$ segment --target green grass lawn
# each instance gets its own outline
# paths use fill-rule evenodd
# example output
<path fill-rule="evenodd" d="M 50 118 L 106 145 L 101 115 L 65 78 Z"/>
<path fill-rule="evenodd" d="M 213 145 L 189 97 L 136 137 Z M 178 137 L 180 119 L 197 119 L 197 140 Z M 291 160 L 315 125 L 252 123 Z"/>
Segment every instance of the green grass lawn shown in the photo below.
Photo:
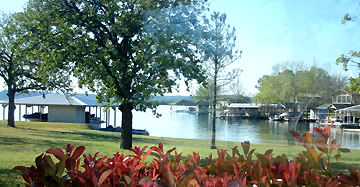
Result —
<path fill-rule="evenodd" d="M 33 164 L 35 157 L 49 148 L 54 147 L 64 148 L 68 144 L 72 144 L 77 146 L 82 145 L 86 146 L 85 153 L 92 153 L 99 152 L 103 155 L 111 155 L 117 152 L 129 153 L 129 151 L 120 149 L 120 133 L 98 131 L 89 129 L 87 125 L 81 124 L 59 123 L 31 122 L 16 122 L 16 128 L 7 127 L 6 121 L 0 121 L 0 186 L 14 186 L 22 182 L 22 178 L 11 169 L 18 165 L 22 165 L 29 166 Z M 216 150 L 209 149 L 211 141 L 205 140 L 181 139 L 134 135 L 133 138 L 133 146 L 142 146 L 146 145 L 151 146 L 163 143 L 166 150 L 175 147 L 178 152 L 183 152 L 183 156 L 193 152 L 199 152 L 201 156 L 205 157 L 211 153 L 215 156 Z M 274 149 L 274 155 L 285 154 L 291 158 L 304 149 L 300 146 L 292 146 L 285 144 L 253 144 L 252 147 L 256 149 L 256 152 L 262 153 L 269 148 Z M 335 169 L 342 170 L 352 167 L 360 168 L 360 150 L 352 150 L 352 152 L 347 154 L 343 154 L 342 159 L 334 164 Z M 218 149 L 230 149 L 235 146 L 241 147 L 240 142 L 233 142 L 217 141 L 217 145 Z"/>

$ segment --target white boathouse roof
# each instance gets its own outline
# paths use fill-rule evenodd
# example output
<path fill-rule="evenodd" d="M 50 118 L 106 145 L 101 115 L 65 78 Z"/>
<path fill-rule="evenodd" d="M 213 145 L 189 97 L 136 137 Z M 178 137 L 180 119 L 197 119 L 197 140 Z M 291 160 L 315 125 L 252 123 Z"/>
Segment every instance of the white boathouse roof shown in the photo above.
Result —
<path fill-rule="evenodd" d="M 232 103 L 227 106 L 229 108 L 259 108 L 263 106 L 269 106 L 276 107 L 285 108 L 285 106 L 281 104 L 270 104 L 254 103 Z"/>
<path fill-rule="evenodd" d="M 254 103 L 230 103 L 232 104 L 228 105 L 228 108 L 258 108 L 263 105 L 255 103 Z"/>
<path fill-rule="evenodd" d="M 341 109 L 337 110 L 340 112 L 360 112 L 360 105 L 356 105 L 354 106 L 353 106 Z"/>
<path fill-rule="evenodd" d="M 100 106 L 101 104 L 96 102 L 96 96 L 94 95 L 87 95 L 89 96 L 81 95 L 66 95 L 54 93 L 50 93 L 52 94 L 47 94 L 35 96 L 25 97 L 17 99 L 15 99 L 15 104 L 19 105 L 23 105 L 52 106 L 56 106 L 54 105 L 61 106 Z M 0 104 L 8 104 L 8 101 L 0 100 Z"/>

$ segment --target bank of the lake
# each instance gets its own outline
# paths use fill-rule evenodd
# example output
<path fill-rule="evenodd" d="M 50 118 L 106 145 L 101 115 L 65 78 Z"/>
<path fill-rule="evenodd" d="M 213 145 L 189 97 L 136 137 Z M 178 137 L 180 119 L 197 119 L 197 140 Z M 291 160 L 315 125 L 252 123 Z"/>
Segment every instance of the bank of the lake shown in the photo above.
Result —
<path fill-rule="evenodd" d="M 17 165 L 24 165 L 29 166 L 34 164 L 34 158 L 42 152 L 51 147 L 63 147 L 67 144 L 82 145 L 86 146 L 86 153 L 91 153 L 100 152 L 104 155 L 111 155 L 116 152 L 130 153 L 129 151 L 119 149 L 120 133 L 98 131 L 89 129 L 85 124 L 80 124 L 25 122 L 16 122 L 16 128 L 11 128 L 6 126 L 6 121 L 0 121 L 0 186 L 14 186 L 22 181 L 11 169 Z M 193 152 L 199 152 L 202 158 L 210 154 L 216 155 L 216 150 L 210 150 L 209 147 L 210 142 L 207 140 L 201 140 L 157 137 L 134 135 L 133 141 L 134 146 L 152 146 L 160 143 L 164 144 L 165 149 L 176 147 L 178 152 L 182 152 L 186 155 Z M 268 149 L 274 149 L 274 155 L 285 154 L 291 158 L 304 149 L 300 146 L 283 144 L 265 144 L 252 144 L 252 147 L 256 149 L 256 152 L 262 153 Z M 334 165 L 338 168 L 345 169 L 351 166 L 360 168 L 360 162 L 358 158 L 360 150 L 353 150 L 348 154 L 344 154 L 342 159 Z M 222 141 L 217 141 L 217 147 L 220 149 L 230 149 L 235 146 L 240 146 L 240 142 Z"/>
<path fill-rule="evenodd" d="M 161 117 L 156 118 L 150 109 L 145 112 L 133 111 L 133 129 L 145 129 L 149 132 L 151 136 L 173 138 L 199 139 L 209 141 L 209 137 L 211 137 L 212 127 L 210 115 L 197 115 L 193 113 L 178 111 L 186 111 L 187 106 L 179 106 L 161 105 L 157 108 L 157 112 L 161 114 Z M 247 141 L 258 144 L 270 143 L 271 144 L 292 144 L 296 140 L 287 132 L 294 130 L 301 134 L 307 131 L 311 131 L 316 124 L 311 123 L 280 122 L 264 120 L 250 120 L 240 119 L 228 120 L 216 119 L 216 139 L 220 141 L 232 141 L 236 142 Z M 360 149 L 360 132 L 344 132 L 339 129 L 332 129 L 332 139 L 336 138 L 340 144 L 344 147 L 355 149 Z M 93 114 L 101 117 L 103 121 L 108 121 L 111 126 L 119 127 L 121 123 L 121 112 L 117 109 L 115 110 L 111 109 L 107 116 L 99 107 L 98 111 L 86 109 Z M 15 120 L 18 121 L 20 116 L 20 111 L 24 112 L 25 108 L 20 109 L 15 111 Z M 28 108 L 27 113 L 33 112 Z M 103 128 L 107 125 L 102 124 Z M 45 106 L 45 112 L 47 110 Z M 26 119 L 20 119 L 23 121 Z M 0 111 L 1 114 L 1 106 Z"/>

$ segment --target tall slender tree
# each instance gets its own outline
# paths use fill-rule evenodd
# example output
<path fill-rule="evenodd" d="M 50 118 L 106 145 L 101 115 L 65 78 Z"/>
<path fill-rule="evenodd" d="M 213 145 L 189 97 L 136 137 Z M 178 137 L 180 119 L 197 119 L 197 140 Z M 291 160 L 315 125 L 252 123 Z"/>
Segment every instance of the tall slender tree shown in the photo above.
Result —
<path fill-rule="evenodd" d="M 206 23 L 208 23 L 208 35 L 204 37 L 205 41 L 203 46 L 204 48 L 204 52 L 203 57 L 206 62 L 206 66 L 208 69 L 208 75 L 213 82 L 214 87 L 212 97 L 213 95 L 212 104 L 212 125 L 211 146 L 212 150 L 216 148 L 215 140 L 216 138 L 216 114 L 217 92 L 219 85 L 223 85 L 225 82 L 229 83 L 229 80 L 233 80 L 239 73 L 239 69 L 235 68 L 230 71 L 226 68 L 240 57 L 241 51 L 236 50 L 236 33 L 235 28 L 231 28 L 231 26 L 226 23 L 226 15 L 218 12 L 214 12 L 211 16 L 210 21 Z"/>
<path fill-rule="evenodd" d="M 25 30 L 21 23 L 24 19 L 24 13 L 17 13 L 10 15 L 2 14 L 0 22 L 0 76 L 4 81 L 7 87 L 9 104 L 8 105 L 8 126 L 15 127 L 14 117 L 15 105 L 15 93 L 25 93 L 31 90 L 42 90 L 63 89 L 65 90 L 69 88 L 70 80 L 67 75 L 67 73 L 62 70 L 60 66 L 53 64 L 52 65 L 43 63 L 42 58 L 33 54 L 35 51 L 39 50 L 40 45 L 34 43 L 30 44 L 29 39 L 30 39 L 28 34 L 30 31 Z"/>
<path fill-rule="evenodd" d="M 151 96 L 164 94 L 166 92 L 171 92 L 177 81 L 182 77 L 187 85 L 191 79 L 196 79 L 200 82 L 204 81 L 198 46 L 202 29 L 198 19 L 206 9 L 206 0 L 86 0 L 32 0 L 28 7 L 29 21 L 36 33 L 40 33 L 42 42 L 55 51 L 51 55 L 64 61 L 74 68 L 74 74 L 79 80 L 80 86 L 86 86 L 92 91 L 96 92 L 100 101 L 104 101 L 111 105 L 117 105 L 122 114 L 122 134 L 120 147 L 129 150 L 132 146 L 132 110 L 139 110 L 143 111 L 147 108 L 153 108 L 157 107 L 148 101 Z M 46 17 L 51 21 L 41 21 Z"/>

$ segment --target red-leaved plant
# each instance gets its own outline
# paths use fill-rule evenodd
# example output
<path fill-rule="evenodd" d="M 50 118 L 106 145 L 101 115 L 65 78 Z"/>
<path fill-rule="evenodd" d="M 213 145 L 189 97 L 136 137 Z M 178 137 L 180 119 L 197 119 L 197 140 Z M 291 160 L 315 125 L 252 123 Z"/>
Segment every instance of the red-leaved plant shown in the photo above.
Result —
<path fill-rule="evenodd" d="M 350 150 L 341 148 L 334 140 L 329 143 L 330 127 L 313 129 L 322 136 L 313 141 L 312 133 L 306 132 L 302 137 L 294 131 L 290 131 L 298 141 L 304 143 L 305 150 L 291 161 L 284 155 L 273 157 L 272 150 L 268 150 L 263 154 L 255 153 L 255 149 L 250 149 L 250 142 L 241 142 L 242 154 L 235 146 L 230 155 L 227 150 L 218 150 L 216 159 L 210 155 L 202 160 L 199 154 L 194 152 L 186 157 L 172 149 L 164 152 L 162 144 L 148 148 L 147 146 L 140 148 L 135 146 L 132 150 L 133 154 L 116 153 L 111 157 L 105 156 L 98 159 L 98 154 L 83 154 L 83 162 L 80 157 L 86 148 L 82 146 L 75 148 L 71 145 L 66 146 L 65 153 L 59 148 L 50 149 L 36 158 L 36 166 L 27 167 L 19 166 L 14 168 L 22 171 L 22 175 L 28 186 L 97 186 L 132 186 L 178 186 L 182 187 L 189 186 L 231 186 L 235 187 L 248 186 L 355 186 L 360 184 L 360 170 L 350 169 L 350 174 L 340 174 L 334 175 L 330 163 L 330 158 L 335 150 L 339 151 L 334 156 L 337 160 L 342 152 L 346 152 Z M 56 164 L 49 155 L 53 155 L 59 160 Z M 146 160 L 150 156 L 152 161 Z"/>

